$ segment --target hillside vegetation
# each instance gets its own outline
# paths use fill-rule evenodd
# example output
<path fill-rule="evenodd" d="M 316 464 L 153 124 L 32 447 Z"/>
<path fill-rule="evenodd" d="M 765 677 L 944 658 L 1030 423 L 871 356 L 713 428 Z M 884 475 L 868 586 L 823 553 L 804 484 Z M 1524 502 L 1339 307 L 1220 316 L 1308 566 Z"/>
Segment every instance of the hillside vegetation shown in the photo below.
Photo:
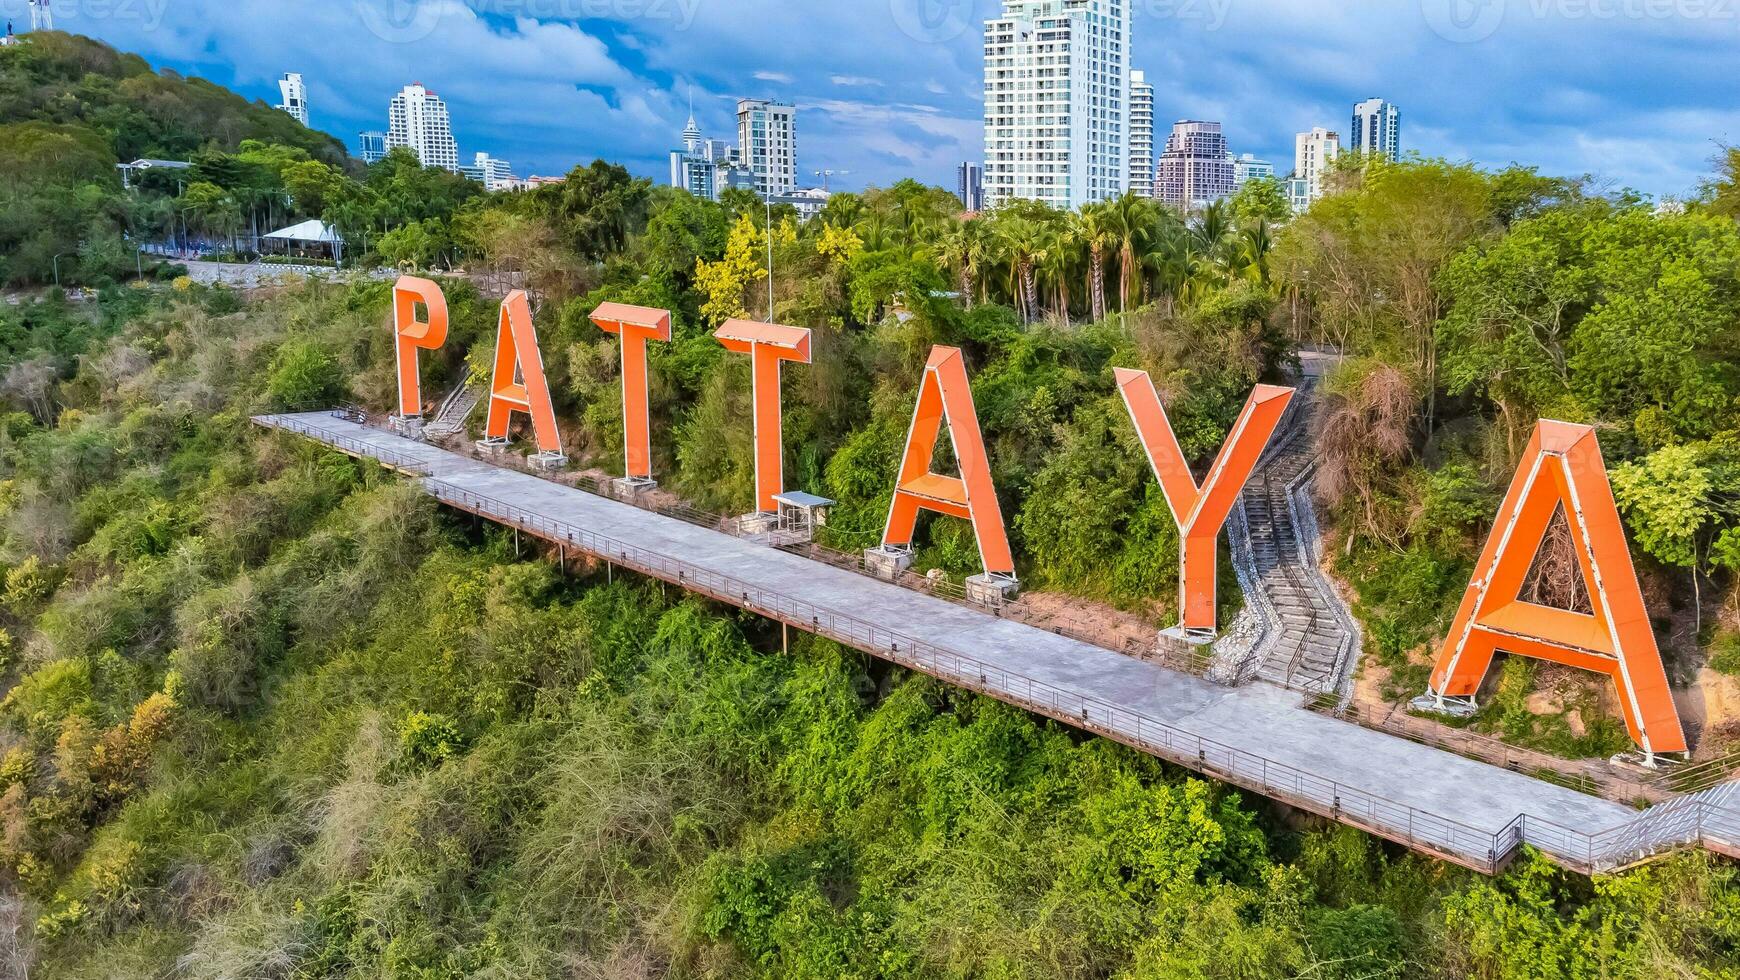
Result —
<path fill-rule="evenodd" d="M 565 580 L 547 557 L 515 556 L 510 536 L 449 512 L 374 468 L 249 429 L 245 419 L 313 378 L 336 385 L 372 376 L 388 363 L 381 287 L 307 287 L 243 302 L 223 290 L 114 291 L 101 305 L 120 322 L 45 393 L 46 419 L 21 410 L 0 421 L 6 555 L 4 753 L 0 758 L 0 944 L 14 973 L 60 977 L 1076 977 L 1185 978 L 1733 975 L 1740 907 L 1731 866 L 1690 854 L 1621 877 L 1590 883 L 1526 857 L 1496 882 L 1403 853 L 1350 830 L 1289 823 L 1254 802 L 1130 751 L 807 638 L 784 656 L 767 624 L 642 583 L 583 571 Z M 51 304 L 33 310 L 39 338 L 75 337 L 85 312 Z"/>
<path fill-rule="evenodd" d="M 536 192 L 496 194 L 399 153 L 366 168 L 278 113 L 79 38 L 43 33 L 0 51 L 0 279 L 18 288 L 0 308 L 0 956 L 14 975 L 62 977 L 1248 977 L 1740 977 L 1740 898 L 1730 863 L 1695 853 L 1592 882 L 1526 854 L 1501 878 L 1483 879 L 1251 800 L 1133 753 L 808 638 L 785 654 L 766 623 L 638 581 L 554 563 L 369 467 L 248 426 L 256 411 L 353 400 L 384 411 L 395 391 L 387 284 L 300 282 L 245 294 L 137 272 L 130 243 L 190 236 L 239 249 L 251 228 L 319 216 L 344 232 L 351 260 L 440 276 L 455 318 L 448 346 L 421 362 L 431 401 L 490 360 L 499 294 L 526 288 L 573 464 L 619 472 L 622 444 L 617 347 L 587 317 L 605 299 L 672 310 L 675 336 L 652 351 L 655 468 L 666 488 L 707 509 L 741 514 L 752 502 L 748 365 L 709 336 L 723 318 L 759 316 L 815 330 L 815 363 L 785 372 L 786 481 L 838 500 L 826 542 L 850 550 L 878 541 L 922 363 L 935 343 L 963 348 L 1022 582 L 1079 609 L 1115 604 L 1160 627 L 1174 618 L 1177 531 L 1112 384 L 1112 364 L 1152 373 L 1187 457 L 1211 460 L 1254 382 L 1286 380 L 1300 345 L 1328 344 L 1347 358 L 1328 381 L 1317 494 L 1368 640 L 1367 669 L 1392 699 L 1414 696 L 1536 417 L 1596 425 L 1664 649 L 1678 684 L 1740 668 L 1740 153 L 1727 156 L 1701 199 L 1662 210 L 1588 182 L 1427 160 L 1345 160 L 1325 198 L 1295 217 L 1271 180 L 1188 217 L 1131 196 L 1069 214 L 1022 202 L 982 216 L 914 180 L 836 197 L 809 223 L 739 193 L 704 202 L 599 160 Z M 1593 680 L 1513 660 L 1502 665 L 1477 728 L 1571 756 L 1604 755 L 1627 745 Z M 968 525 L 941 517 L 920 527 L 918 565 L 959 578 L 979 561 Z M 1540 602 L 1585 604 L 1560 533 L 1530 585 Z M 188 177 L 121 190 L 113 163 L 145 154 L 190 157 Z M 63 281 L 95 287 L 87 303 L 48 288 L 58 254 Z"/>

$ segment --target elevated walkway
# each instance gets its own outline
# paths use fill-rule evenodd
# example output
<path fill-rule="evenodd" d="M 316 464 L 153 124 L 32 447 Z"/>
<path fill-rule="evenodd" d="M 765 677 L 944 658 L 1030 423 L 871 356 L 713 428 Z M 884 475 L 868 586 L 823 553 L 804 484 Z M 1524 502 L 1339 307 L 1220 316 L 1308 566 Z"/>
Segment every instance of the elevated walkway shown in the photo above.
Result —
<path fill-rule="evenodd" d="M 585 553 L 1117 741 L 1222 781 L 1472 868 L 1495 872 L 1525 842 L 1577 871 L 1599 871 L 1628 866 L 1675 847 L 1700 842 L 1724 853 L 1740 853 L 1740 816 L 1728 791 L 1683 798 L 1644 813 L 1553 784 L 1309 711 L 1297 694 L 1265 683 L 1232 688 L 623 503 L 408 439 L 326 413 L 258 417 L 255 424 L 304 436 L 407 474 L 435 499 L 575 551 Z"/>

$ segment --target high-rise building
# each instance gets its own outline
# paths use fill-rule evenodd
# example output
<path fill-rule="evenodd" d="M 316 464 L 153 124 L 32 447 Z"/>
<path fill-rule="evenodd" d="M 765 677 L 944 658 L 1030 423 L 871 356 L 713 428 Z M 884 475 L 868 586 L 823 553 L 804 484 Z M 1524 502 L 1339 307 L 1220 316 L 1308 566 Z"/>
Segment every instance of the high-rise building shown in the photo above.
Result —
<path fill-rule="evenodd" d="M 1241 186 L 1251 180 L 1255 179 L 1275 176 L 1275 166 L 1268 161 L 1260 159 L 1249 153 L 1244 153 L 1235 158 L 1229 153 L 1229 159 L 1234 167 L 1234 183 Z"/>
<path fill-rule="evenodd" d="M 370 164 L 380 161 L 386 154 L 386 135 L 378 131 L 365 131 L 358 134 L 359 157 L 366 164 Z"/>
<path fill-rule="evenodd" d="M 1305 178 L 1295 176 L 1287 179 L 1286 188 L 1289 204 L 1293 213 L 1300 213 L 1306 210 L 1310 205 L 1312 200 L 1309 181 Z"/>
<path fill-rule="evenodd" d="M 754 173 L 757 192 L 762 196 L 791 194 L 796 188 L 796 149 L 795 106 L 766 100 L 745 99 L 738 102 L 739 160 Z"/>
<path fill-rule="evenodd" d="M 521 181 L 512 173 L 512 165 L 508 161 L 492 157 L 487 152 L 476 152 L 472 164 L 460 168 L 460 172 L 466 177 L 484 184 L 486 191 L 493 192 L 512 188 L 519 185 Z"/>
<path fill-rule="evenodd" d="M 1354 105 L 1348 150 L 1362 154 L 1379 156 L 1391 160 L 1399 159 L 1400 153 L 1400 116 L 1398 107 L 1382 99 L 1372 98 Z"/>
<path fill-rule="evenodd" d="M 44 30 L 49 31 L 54 30 L 53 12 L 49 0 L 30 0 L 29 7 L 31 27 L 32 31 Z"/>
<path fill-rule="evenodd" d="M 279 80 L 282 101 L 276 108 L 294 117 L 304 126 L 309 126 L 309 113 L 303 76 L 299 73 L 285 73 Z"/>
<path fill-rule="evenodd" d="M 957 195 L 961 200 L 964 210 L 971 212 L 984 211 L 984 172 L 981 164 L 969 161 L 961 163 L 957 169 Z"/>
<path fill-rule="evenodd" d="M 1003 0 L 1002 16 L 986 21 L 984 30 L 985 196 L 990 207 L 1015 199 L 1030 199 L 1066 209 L 1117 197 L 1125 191 L 1129 175 L 1129 127 L 1131 6 L 1129 0 Z"/>
<path fill-rule="evenodd" d="M 717 201 L 725 189 L 735 187 L 757 191 L 758 185 L 754 174 L 740 162 L 738 149 L 726 141 L 705 138 L 692 112 L 682 135 L 682 148 L 670 152 L 671 186 L 679 187 L 700 198 Z"/>
<path fill-rule="evenodd" d="M 1128 190 L 1141 197 L 1150 198 L 1155 195 L 1155 119 L 1154 88 L 1146 79 L 1144 71 L 1134 70 L 1130 72 L 1131 92 L 1129 106 L 1129 177 Z"/>
<path fill-rule="evenodd" d="M 1236 188 L 1234 181 L 1234 166 L 1229 157 L 1225 137 L 1220 122 L 1184 120 L 1174 123 L 1165 148 L 1158 161 L 1157 196 L 1166 203 L 1181 210 L 1194 210 L 1232 194 Z"/>
<path fill-rule="evenodd" d="M 1323 175 L 1340 153 L 1340 138 L 1338 134 L 1318 126 L 1309 132 L 1296 134 L 1296 152 L 1293 176 L 1303 182 L 1304 195 L 1295 195 L 1295 209 L 1300 210 L 1323 195 Z"/>
<path fill-rule="evenodd" d="M 435 92 L 427 90 L 421 83 L 413 83 L 394 96 L 389 109 L 389 129 L 386 136 L 386 149 L 404 146 L 416 152 L 424 166 L 457 171 L 459 166 L 457 146 L 452 133 L 448 108 Z"/>

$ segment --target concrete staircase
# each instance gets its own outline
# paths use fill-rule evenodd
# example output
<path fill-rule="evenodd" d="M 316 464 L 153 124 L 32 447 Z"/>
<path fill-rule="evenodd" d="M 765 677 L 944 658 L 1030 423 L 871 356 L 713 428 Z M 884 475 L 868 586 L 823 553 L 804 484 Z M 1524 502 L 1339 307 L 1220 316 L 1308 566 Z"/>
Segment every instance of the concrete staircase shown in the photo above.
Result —
<path fill-rule="evenodd" d="M 1251 566 L 1246 572 L 1266 596 L 1274 621 L 1243 679 L 1259 679 L 1307 693 L 1341 692 L 1352 669 L 1358 647 L 1358 630 L 1351 614 L 1319 567 L 1318 533 L 1309 482 L 1315 463 L 1315 438 L 1321 407 L 1313 380 L 1307 379 L 1300 387 L 1286 430 L 1247 484 L 1242 500 Z"/>
<path fill-rule="evenodd" d="M 464 432 L 467 420 L 483 397 L 482 389 L 471 385 L 472 375 L 468 372 L 458 385 L 443 401 L 434 419 L 424 426 L 425 436 L 432 439 L 442 439 Z"/>

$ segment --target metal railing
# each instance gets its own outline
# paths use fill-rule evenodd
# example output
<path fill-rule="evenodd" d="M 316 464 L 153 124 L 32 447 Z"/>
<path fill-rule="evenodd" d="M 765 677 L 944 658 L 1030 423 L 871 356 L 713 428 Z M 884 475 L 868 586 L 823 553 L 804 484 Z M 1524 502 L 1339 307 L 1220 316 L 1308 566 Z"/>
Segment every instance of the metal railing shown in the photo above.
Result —
<path fill-rule="evenodd" d="M 1677 795 L 1663 785 L 1662 777 L 1635 776 L 1614 770 L 1608 763 L 1565 759 L 1540 751 L 1512 745 L 1498 738 L 1413 715 L 1405 707 L 1356 698 L 1346 698 L 1332 691 L 1306 698 L 1307 709 L 1368 729 L 1395 736 L 1559 785 L 1586 794 L 1628 804 L 1643 800 L 1655 803 Z"/>
<path fill-rule="evenodd" d="M 1115 740 L 1203 774 L 1479 870 L 1495 873 L 1523 843 L 1536 847 L 1576 871 L 1593 872 L 1626 867 L 1672 849 L 1700 842 L 1724 853 L 1740 855 L 1740 813 L 1696 796 L 1681 797 L 1645 812 L 1636 820 L 1592 835 L 1523 813 L 1494 833 L 1182 729 L 1098 697 L 1082 694 L 829 608 L 522 508 L 430 475 L 421 486 L 437 500 L 609 562 L 859 649 L 903 666 Z M 279 418 L 261 422 L 305 434 L 351 453 L 372 456 L 394 468 L 427 475 L 423 461 L 291 419 Z"/>

